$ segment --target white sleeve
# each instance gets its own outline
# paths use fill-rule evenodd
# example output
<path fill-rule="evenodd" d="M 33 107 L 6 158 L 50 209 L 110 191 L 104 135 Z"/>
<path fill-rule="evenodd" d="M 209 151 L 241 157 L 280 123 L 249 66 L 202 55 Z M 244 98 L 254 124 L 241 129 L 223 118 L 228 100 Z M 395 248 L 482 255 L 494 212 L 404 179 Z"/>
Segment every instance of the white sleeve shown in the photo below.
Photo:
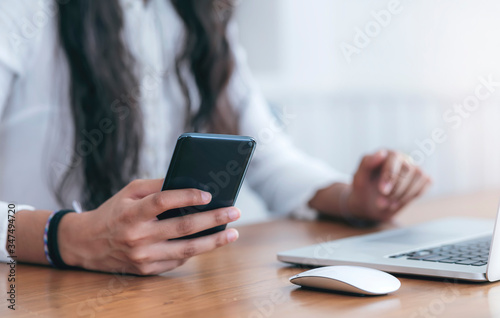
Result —
<path fill-rule="evenodd" d="M 8 204 L 0 201 L 0 262 L 8 262 L 7 258 L 9 255 L 6 249 L 6 245 L 9 213 Z M 10 92 L 11 82 L 12 82 L 13 74 L 9 71 L 6 68 L 0 61 L 0 119 L 1 119 L 5 104 Z"/>
<path fill-rule="evenodd" d="M 15 205 L 14 209 L 9 209 L 9 203 L 4 202 L 0 201 L 0 262 L 9 262 L 9 254 L 6 248 L 6 245 L 8 234 L 9 215 L 14 216 L 15 218 L 15 213 L 22 210 L 34 210 L 34 208 L 30 206 L 24 205 Z M 9 210 L 13 210 L 14 211 L 9 213 Z"/>
<path fill-rule="evenodd" d="M 229 85 L 230 99 L 239 113 L 240 119 L 239 123 L 240 134 L 254 137 L 257 141 L 257 146 L 255 154 L 247 175 L 247 180 L 249 184 L 265 201 L 272 212 L 279 214 L 286 214 L 291 213 L 300 218 L 313 218 L 318 214 L 307 206 L 308 201 L 313 198 L 317 191 L 337 182 L 350 183 L 352 177 L 335 170 L 323 162 L 307 155 L 296 148 L 284 132 L 284 128 L 272 113 L 259 88 L 255 82 L 247 65 L 245 52 L 236 40 L 236 31 L 233 25 L 229 32 L 236 63 L 234 73 Z M 294 118 L 285 112 L 282 120 L 300 120 L 300 118 Z"/>
<path fill-rule="evenodd" d="M 14 76 L 14 74 L 6 68 L 4 64 L 0 61 L 0 121 L 1 121 L 4 109 L 8 98 L 10 94 L 13 80 Z M 1 134 L 1 130 L 0 128 L 0 132 Z"/>
<path fill-rule="evenodd" d="M 35 43 L 40 39 L 41 28 L 34 25 L 33 17 L 36 14 L 46 14 L 48 9 L 46 5 L 42 5 L 42 2 L 26 0 L 5 0 L 0 2 L 0 62 L 15 74 L 19 75 L 24 72 L 27 61 L 31 61 L 30 57 Z"/>
<path fill-rule="evenodd" d="M 33 60 L 29 58 L 32 54 L 33 48 L 36 41 L 39 40 L 40 29 L 34 28 L 32 24 L 28 18 L 33 17 L 34 12 L 41 12 L 42 7 L 39 6 L 38 2 L 26 0 L 5 0 L 0 2 L 0 120 L 5 109 L 5 105 L 10 95 L 12 86 L 16 77 L 24 75 L 26 68 L 26 64 Z"/>
<path fill-rule="evenodd" d="M 34 2 L 30 3 L 28 0 L 11 1 L 1 1 L 0 4 L 0 119 L 1 119 L 8 99 L 10 95 L 12 87 L 15 77 L 21 75 L 24 70 L 23 61 L 27 61 L 30 47 L 29 43 L 31 39 L 26 33 L 26 18 L 32 16 L 31 13 L 38 4 Z M 0 201 L 0 262 L 8 262 L 8 254 L 6 247 L 9 219 L 9 204 L 5 202 Z M 34 210 L 33 207 L 22 205 L 16 205 L 15 211 L 26 210 Z"/>

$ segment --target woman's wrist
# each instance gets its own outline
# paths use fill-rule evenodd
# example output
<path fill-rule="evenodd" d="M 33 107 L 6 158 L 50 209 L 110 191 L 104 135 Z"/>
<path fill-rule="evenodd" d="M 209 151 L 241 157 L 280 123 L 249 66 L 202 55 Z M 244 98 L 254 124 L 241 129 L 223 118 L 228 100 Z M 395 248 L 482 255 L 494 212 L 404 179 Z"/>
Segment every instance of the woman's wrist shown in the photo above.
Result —
<path fill-rule="evenodd" d="M 352 188 L 352 185 L 340 183 L 336 183 L 327 188 L 318 191 L 313 199 L 309 203 L 310 207 L 328 216 L 332 216 L 346 220 L 349 223 L 356 226 L 362 226 L 373 225 L 373 222 L 366 218 L 362 207 L 362 203 L 355 195 Z"/>
<path fill-rule="evenodd" d="M 85 268 L 85 260 L 88 260 L 90 255 L 89 238 L 93 237 L 92 228 L 90 228 L 88 220 L 91 212 L 87 212 L 83 213 L 69 213 L 64 216 L 59 225 L 58 234 L 58 238 L 59 252 L 64 263 L 69 266 Z"/>
<path fill-rule="evenodd" d="M 366 217 L 364 212 L 361 206 L 360 200 L 354 195 L 353 190 L 351 184 L 350 186 L 345 187 L 343 191 L 340 195 L 340 202 L 341 214 L 344 220 L 350 224 L 356 227 L 363 227 L 372 226 L 378 222 L 370 220 Z"/>
<path fill-rule="evenodd" d="M 314 209 L 326 215 L 341 218 L 345 218 L 346 214 L 350 215 L 357 218 L 361 218 L 362 212 L 356 199 L 353 194 L 351 185 L 342 183 L 335 183 L 328 187 L 318 191 L 313 199 L 309 201 L 309 206 Z"/>
<path fill-rule="evenodd" d="M 44 210 L 23 210 L 16 213 L 15 218 L 15 240 L 16 244 L 15 253 L 18 261 L 22 262 L 40 264 L 48 264 L 44 250 L 44 241 L 43 243 L 44 230 L 47 220 L 52 211 Z"/>
<path fill-rule="evenodd" d="M 337 217 L 341 218 L 341 210 L 340 193 L 349 185 L 341 183 L 335 183 L 328 187 L 317 191 L 315 195 L 309 202 L 309 206 L 313 209 L 322 213 L 329 216 Z"/>

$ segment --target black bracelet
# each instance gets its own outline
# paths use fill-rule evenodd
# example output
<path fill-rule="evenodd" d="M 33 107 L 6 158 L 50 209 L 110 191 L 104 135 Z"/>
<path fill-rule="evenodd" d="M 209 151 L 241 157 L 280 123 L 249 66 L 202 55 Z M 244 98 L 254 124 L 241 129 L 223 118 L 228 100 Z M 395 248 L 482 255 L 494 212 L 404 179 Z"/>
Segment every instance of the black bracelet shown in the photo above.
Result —
<path fill-rule="evenodd" d="M 58 230 L 59 224 L 62 219 L 66 214 L 76 212 L 73 210 L 61 210 L 54 214 L 49 224 L 47 237 L 47 241 L 48 253 L 53 263 L 53 266 L 60 269 L 69 269 L 74 267 L 68 265 L 63 261 L 59 251 L 58 240 Z"/>

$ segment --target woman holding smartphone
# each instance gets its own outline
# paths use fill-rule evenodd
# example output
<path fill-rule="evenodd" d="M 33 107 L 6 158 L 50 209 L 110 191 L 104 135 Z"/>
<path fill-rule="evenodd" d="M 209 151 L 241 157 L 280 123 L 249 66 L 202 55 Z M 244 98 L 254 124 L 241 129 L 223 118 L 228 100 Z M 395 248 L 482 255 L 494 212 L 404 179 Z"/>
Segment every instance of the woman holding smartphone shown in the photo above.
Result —
<path fill-rule="evenodd" d="M 233 6 L 231 0 L 87 0 L 51 1 L 11 0 L 0 3 L 0 200 L 4 201 L 0 210 L 0 260 L 8 261 L 7 239 L 9 204 L 13 202 L 30 206 L 16 206 L 15 223 L 16 255 L 19 261 L 101 271 L 116 271 L 143 275 L 158 274 L 175 268 L 191 257 L 231 243 L 238 238 L 238 232 L 232 229 L 192 240 L 170 240 L 237 220 L 241 212 L 234 207 L 159 221 L 155 216 L 169 209 L 206 204 L 211 200 L 210 194 L 196 189 L 160 191 L 165 173 L 177 136 L 186 131 L 238 134 L 254 136 L 259 144 L 247 179 L 250 186 L 263 197 L 272 212 L 310 217 L 320 213 L 353 221 L 386 221 L 424 191 L 430 183 L 430 179 L 400 153 L 384 150 L 364 157 L 354 177 L 346 176 L 295 149 L 284 134 L 276 133 L 270 138 L 259 140 L 262 132 L 276 124 L 247 67 L 243 50 L 238 44 L 235 26 L 231 21 Z M 85 213 L 57 212 L 71 206 L 73 199 L 81 202 Z M 56 244 L 46 244 L 55 237 Z"/>

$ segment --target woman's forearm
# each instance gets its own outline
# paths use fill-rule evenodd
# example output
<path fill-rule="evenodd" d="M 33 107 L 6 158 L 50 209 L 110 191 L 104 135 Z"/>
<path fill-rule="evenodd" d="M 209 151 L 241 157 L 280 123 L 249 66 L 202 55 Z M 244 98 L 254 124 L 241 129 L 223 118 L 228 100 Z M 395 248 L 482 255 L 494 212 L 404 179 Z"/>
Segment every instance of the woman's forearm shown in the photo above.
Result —
<path fill-rule="evenodd" d="M 43 235 L 46 222 L 52 211 L 44 210 L 37 210 L 35 211 L 23 210 L 16 213 L 15 218 L 15 240 L 14 244 L 15 250 L 15 255 L 18 261 L 30 263 L 43 264 L 48 264 L 44 251 Z M 12 243 L 7 242 L 7 246 Z M 8 248 L 9 254 L 11 249 Z"/>
<path fill-rule="evenodd" d="M 343 200 L 349 200 L 349 197 L 344 198 L 342 194 L 349 190 L 350 185 L 342 183 L 335 183 L 328 187 L 320 190 L 316 192 L 315 196 L 309 201 L 309 206 L 314 209 L 326 215 L 337 217 L 342 217 L 342 210 L 346 208 L 347 203 L 350 207 L 350 202 L 343 202 Z"/>

